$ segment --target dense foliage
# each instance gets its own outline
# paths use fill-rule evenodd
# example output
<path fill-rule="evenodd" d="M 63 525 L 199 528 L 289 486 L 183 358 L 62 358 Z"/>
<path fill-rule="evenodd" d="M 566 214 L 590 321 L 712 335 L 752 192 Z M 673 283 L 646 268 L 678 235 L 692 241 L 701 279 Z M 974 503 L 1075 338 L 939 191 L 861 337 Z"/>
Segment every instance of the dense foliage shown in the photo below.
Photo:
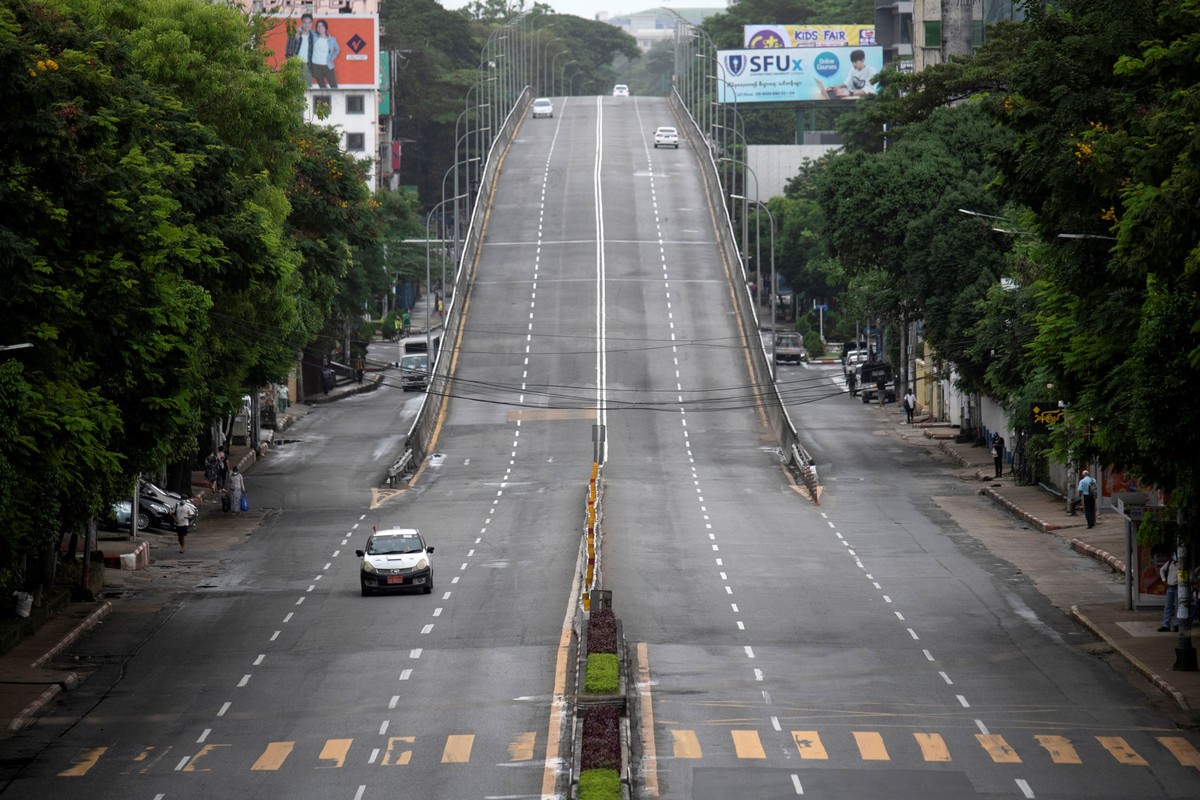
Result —
<path fill-rule="evenodd" d="M 0 370 L 5 435 L 0 443 L 0 586 L 27 578 L 26 558 L 45 559 L 61 533 L 77 531 L 130 487 L 134 475 L 194 455 L 201 427 L 239 404 L 242 394 L 286 374 L 298 348 L 309 344 L 381 289 L 381 203 L 369 200 L 361 167 L 338 152 L 335 137 L 301 122 L 303 89 L 295 64 L 273 73 L 254 44 L 261 39 L 254 24 L 233 7 L 194 0 L 15 0 L 0 7 L 0 59 L 5 75 L 0 133 L 0 289 L 8 305 L 0 323 L 0 345 L 31 344 L 31 348 L 4 352 Z M 412 223 L 411 203 L 391 201 L 389 231 Z"/>
<path fill-rule="evenodd" d="M 590 613 L 587 625 L 587 650 L 588 654 L 599 653 L 617 654 L 617 624 L 614 612 L 609 608 L 595 609 Z"/>
<path fill-rule="evenodd" d="M 617 708 L 609 706 L 587 708 L 583 713 L 583 730 L 581 760 L 581 770 L 604 769 L 620 770 L 621 764 L 620 733 L 620 713 Z"/>

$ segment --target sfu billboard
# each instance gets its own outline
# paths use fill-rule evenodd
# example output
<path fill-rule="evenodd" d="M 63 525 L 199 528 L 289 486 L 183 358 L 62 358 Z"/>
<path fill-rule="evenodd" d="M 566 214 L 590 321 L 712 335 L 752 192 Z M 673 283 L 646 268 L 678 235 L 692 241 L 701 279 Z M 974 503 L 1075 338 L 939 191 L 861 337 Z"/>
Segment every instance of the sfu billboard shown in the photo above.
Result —
<path fill-rule="evenodd" d="M 264 15 L 269 26 L 265 39 L 265 48 L 270 51 L 267 64 L 277 69 L 286 58 L 301 58 L 310 88 L 375 89 L 379 84 L 378 45 L 378 15 L 320 14 Z"/>
<path fill-rule="evenodd" d="M 721 71 L 718 83 L 720 103 L 800 102 L 809 101 L 853 101 L 876 92 L 877 86 L 871 80 L 883 67 L 883 47 L 845 48 L 823 48 L 758 49 L 718 51 L 718 61 Z"/>
<path fill-rule="evenodd" d="M 745 25 L 743 46 L 748 49 L 776 49 L 810 47 L 862 47 L 877 46 L 874 25 Z"/>

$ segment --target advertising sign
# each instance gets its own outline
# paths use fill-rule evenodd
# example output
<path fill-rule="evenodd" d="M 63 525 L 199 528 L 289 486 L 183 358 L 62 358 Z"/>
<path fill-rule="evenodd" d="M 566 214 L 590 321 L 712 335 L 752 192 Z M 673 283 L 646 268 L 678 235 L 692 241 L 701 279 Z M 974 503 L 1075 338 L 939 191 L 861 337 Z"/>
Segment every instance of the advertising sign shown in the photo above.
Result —
<path fill-rule="evenodd" d="M 883 66 L 883 47 L 844 48 L 828 49 L 815 48 L 757 49 L 719 51 L 718 58 L 721 74 L 718 83 L 720 101 L 726 103 L 796 102 L 800 101 L 855 100 L 878 90 L 871 80 Z"/>
<path fill-rule="evenodd" d="M 744 25 L 744 47 L 751 49 L 770 49 L 816 47 L 867 47 L 876 46 L 874 25 Z"/>
<path fill-rule="evenodd" d="M 300 58 L 312 88 L 334 88 L 375 89 L 379 83 L 378 49 L 378 16 L 340 14 L 318 15 L 296 13 L 289 15 L 266 15 L 270 25 L 265 38 L 265 48 L 271 52 L 267 64 L 277 68 L 289 57 Z"/>
<path fill-rule="evenodd" d="M 1057 425 L 1061 424 L 1064 418 L 1064 409 L 1056 402 L 1036 402 L 1031 404 L 1031 420 L 1030 429 L 1032 435 L 1049 434 Z"/>

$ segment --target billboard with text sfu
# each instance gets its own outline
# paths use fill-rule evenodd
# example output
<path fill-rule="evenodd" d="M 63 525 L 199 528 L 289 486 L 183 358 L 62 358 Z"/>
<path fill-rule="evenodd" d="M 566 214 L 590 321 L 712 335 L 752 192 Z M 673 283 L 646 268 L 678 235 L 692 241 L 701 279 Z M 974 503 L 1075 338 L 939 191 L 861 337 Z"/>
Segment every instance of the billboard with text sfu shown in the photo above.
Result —
<path fill-rule="evenodd" d="M 811 47 L 862 47 L 877 46 L 874 25 L 744 25 L 744 47 L 751 49 L 773 49 Z"/>
<path fill-rule="evenodd" d="M 311 88 L 375 89 L 379 82 L 379 64 L 378 16 L 372 15 L 295 13 L 286 15 L 266 15 L 269 26 L 265 39 L 265 48 L 273 52 L 268 58 L 268 64 L 277 68 L 285 58 L 300 58 Z"/>
<path fill-rule="evenodd" d="M 840 48 L 812 48 L 728 50 L 717 53 L 721 80 L 717 82 L 720 102 L 729 103 L 799 102 L 837 100 L 853 101 L 878 90 L 872 79 L 883 66 L 883 47 Z"/>

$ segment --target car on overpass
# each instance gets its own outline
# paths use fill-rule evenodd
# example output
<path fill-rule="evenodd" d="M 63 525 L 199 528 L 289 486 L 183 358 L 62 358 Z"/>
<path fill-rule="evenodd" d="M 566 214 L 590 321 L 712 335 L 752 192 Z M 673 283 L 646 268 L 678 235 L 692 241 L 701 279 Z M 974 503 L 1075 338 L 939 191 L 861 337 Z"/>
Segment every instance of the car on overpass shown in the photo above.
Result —
<path fill-rule="evenodd" d="M 628 97 L 630 94 L 628 86 L 624 84 L 616 84 L 613 89 L 612 96 L 617 97 Z"/>
<path fill-rule="evenodd" d="M 654 146 L 656 149 L 661 146 L 679 148 L 679 138 L 677 128 L 670 126 L 659 126 L 654 133 Z"/>
<path fill-rule="evenodd" d="M 553 102 L 547 98 L 538 98 L 533 101 L 532 108 L 532 117 L 535 119 L 544 117 L 547 118 L 552 118 L 554 113 Z"/>

